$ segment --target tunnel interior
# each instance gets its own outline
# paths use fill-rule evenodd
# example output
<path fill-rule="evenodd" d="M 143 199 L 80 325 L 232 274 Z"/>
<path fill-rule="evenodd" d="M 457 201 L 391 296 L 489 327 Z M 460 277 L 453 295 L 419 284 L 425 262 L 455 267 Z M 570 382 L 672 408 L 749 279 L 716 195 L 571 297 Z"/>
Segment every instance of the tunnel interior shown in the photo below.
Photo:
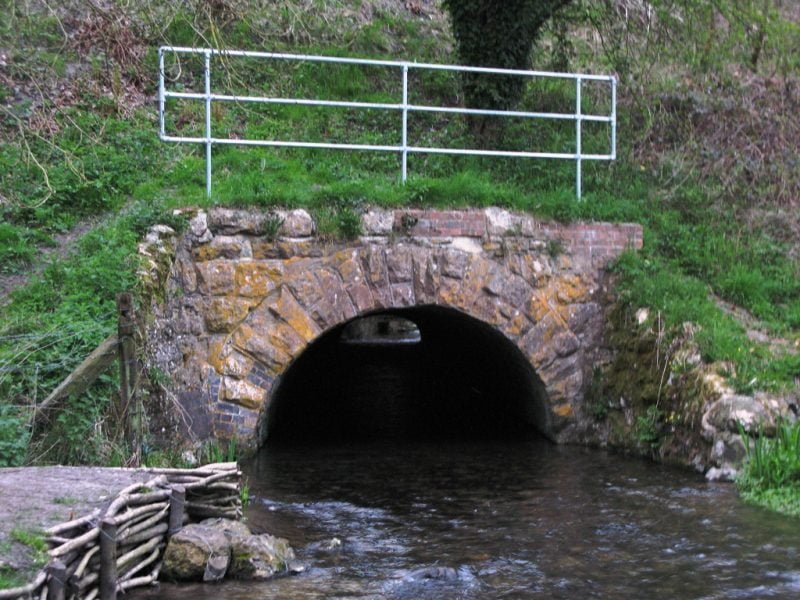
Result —
<path fill-rule="evenodd" d="M 519 349 L 503 334 L 491 326 L 454 309 L 437 306 L 422 306 L 374 313 L 330 329 L 307 347 L 284 372 L 270 400 L 267 416 L 267 441 L 271 443 L 393 439 L 485 439 L 518 437 L 549 433 L 545 387 Z"/>

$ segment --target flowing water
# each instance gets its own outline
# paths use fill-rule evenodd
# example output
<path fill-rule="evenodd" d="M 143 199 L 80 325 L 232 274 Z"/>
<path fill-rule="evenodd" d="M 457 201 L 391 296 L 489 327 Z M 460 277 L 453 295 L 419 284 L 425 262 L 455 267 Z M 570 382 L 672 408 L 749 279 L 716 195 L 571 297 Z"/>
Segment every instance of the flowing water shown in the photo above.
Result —
<path fill-rule="evenodd" d="M 596 450 L 554 446 L 542 441 L 513 442 L 369 443 L 348 446 L 267 448 L 245 468 L 252 500 L 245 514 L 252 529 L 288 538 L 308 567 L 304 574 L 263 583 L 227 582 L 217 585 L 160 585 L 159 589 L 135 593 L 135 597 L 184 598 L 401 598 L 405 599 L 494 598 L 800 598 L 800 522 L 742 504 L 731 485 L 705 483 L 700 475 Z"/>

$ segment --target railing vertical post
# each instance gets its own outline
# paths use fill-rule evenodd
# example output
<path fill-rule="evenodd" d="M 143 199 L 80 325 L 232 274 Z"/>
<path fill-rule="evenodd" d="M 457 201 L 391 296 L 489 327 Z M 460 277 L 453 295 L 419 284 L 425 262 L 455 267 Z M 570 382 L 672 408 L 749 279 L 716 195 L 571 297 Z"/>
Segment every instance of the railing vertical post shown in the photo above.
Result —
<path fill-rule="evenodd" d="M 211 196 L 211 99 L 211 80 L 210 76 L 211 60 L 211 50 L 205 50 L 204 76 L 205 82 L 205 117 L 206 123 L 205 132 L 206 142 L 205 140 L 206 158 L 206 188 L 207 198 Z"/>
<path fill-rule="evenodd" d="M 162 139 L 166 135 L 165 130 L 165 71 L 164 49 L 160 47 L 158 52 L 159 66 L 159 87 L 158 91 L 159 113 L 159 134 Z"/>
<path fill-rule="evenodd" d="M 582 78 L 578 77 L 576 79 L 576 143 L 576 191 L 577 199 L 581 201 L 582 195 L 582 141 L 581 137 L 582 131 L 581 106 Z"/>
<path fill-rule="evenodd" d="M 617 81 L 616 77 L 612 77 L 611 80 L 611 160 L 616 160 L 617 144 Z"/>
<path fill-rule="evenodd" d="M 407 179 L 407 157 L 408 153 L 407 136 L 408 106 L 408 65 L 404 64 L 402 68 L 402 143 L 402 165 L 401 178 L 404 184 Z"/>

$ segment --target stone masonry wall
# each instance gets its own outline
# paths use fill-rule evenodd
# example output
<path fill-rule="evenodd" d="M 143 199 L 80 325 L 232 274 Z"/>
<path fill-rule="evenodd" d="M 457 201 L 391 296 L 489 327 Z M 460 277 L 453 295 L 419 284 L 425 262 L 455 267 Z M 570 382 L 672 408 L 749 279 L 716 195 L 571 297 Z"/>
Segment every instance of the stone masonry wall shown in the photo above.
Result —
<path fill-rule="evenodd" d="M 184 428 L 195 438 L 237 438 L 243 446 L 256 447 L 263 441 L 268 403 L 278 378 L 307 345 L 327 330 L 356 317 L 383 309 L 431 304 L 454 308 L 498 328 L 519 348 L 546 386 L 550 413 L 547 432 L 556 440 L 574 439 L 584 411 L 583 398 L 594 365 L 604 352 L 605 266 L 625 249 L 642 247 L 642 228 L 633 224 L 556 224 L 495 208 L 468 211 L 370 210 L 361 217 L 363 234 L 358 240 L 335 242 L 316 239 L 314 222 L 305 210 L 261 212 L 216 208 L 193 212 L 189 231 L 178 242 L 164 303 L 159 306 L 150 336 L 154 364 L 169 374 Z"/>

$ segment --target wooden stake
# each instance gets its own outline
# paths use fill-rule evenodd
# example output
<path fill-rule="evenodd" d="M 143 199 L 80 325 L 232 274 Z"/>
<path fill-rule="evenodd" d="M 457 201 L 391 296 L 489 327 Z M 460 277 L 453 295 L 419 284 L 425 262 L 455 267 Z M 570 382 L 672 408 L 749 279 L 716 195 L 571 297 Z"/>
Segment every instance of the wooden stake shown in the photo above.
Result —
<path fill-rule="evenodd" d="M 56 559 L 49 564 L 47 568 L 49 579 L 47 596 L 48 600 L 65 600 L 65 593 L 67 574 L 67 569 L 65 564 L 60 560 Z"/>
<path fill-rule="evenodd" d="M 116 600 L 117 596 L 117 574 L 116 551 L 117 542 L 116 540 L 117 526 L 116 521 L 112 518 L 105 518 L 101 521 L 100 528 L 100 582 L 99 587 L 101 600 Z"/>
<path fill-rule="evenodd" d="M 170 499 L 169 526 L 167 533 L 168 538 L 180 531 L 182 527 L 184 515 L 185 503 L 185 487 L 178 485 L 173 487 Z"/>
<path fill-rule="evenodd" d="M 133 387 L 135 375 L 135 352 L 134 339 L 135 327 L 133 301 L 131 293 L 122 293 L 117 296 L 118 322 L 119 359 L 120 375 L 120 411 L 125 438 L 131 449 L 135 449 L 135 443 L 131 421 L 132 408 L 131 404 Z"/>

